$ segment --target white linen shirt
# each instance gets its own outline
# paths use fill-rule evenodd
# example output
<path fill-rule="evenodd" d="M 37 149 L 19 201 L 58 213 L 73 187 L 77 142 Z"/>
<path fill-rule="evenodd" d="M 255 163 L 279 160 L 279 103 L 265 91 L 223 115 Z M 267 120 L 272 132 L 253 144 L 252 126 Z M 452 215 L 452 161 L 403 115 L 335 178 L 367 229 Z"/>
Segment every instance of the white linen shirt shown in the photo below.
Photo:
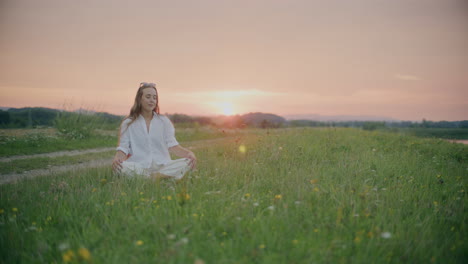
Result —
<path fill-rule="evenodd" d="M 164 165 L 171 161 L 171 157 L 168 148 L 175 146 L 179 144 L 175 137 L 175 130 L 173 125 L 169 118 L 163 115 L 159 115 L 153 110 L 153 117 L 150 123 L 149 130 L 149 134 L 144 117 L 140 114 L 136 120 L 127 129 L 127 125 L 131 120 L 130 118 L 126 118 L 122 123 L 120 130 L 120 135 L 118 147 L 115 149 L 123 151 L 126 154 L 133 154 L 125 161 L 141 163 L 142 167 L 146 168 L 150 168 L 153 161 L 159 165 Z"/>

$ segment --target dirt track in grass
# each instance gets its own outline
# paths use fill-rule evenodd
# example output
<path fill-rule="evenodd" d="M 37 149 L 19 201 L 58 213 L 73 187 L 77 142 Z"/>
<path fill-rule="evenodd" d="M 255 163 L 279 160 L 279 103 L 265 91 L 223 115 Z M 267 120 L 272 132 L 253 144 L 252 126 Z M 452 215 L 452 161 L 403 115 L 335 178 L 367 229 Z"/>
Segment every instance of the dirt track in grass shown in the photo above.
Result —
<path fill-rule="evenodd" d="M 48 168 L 38 169 L 27 171 L 22 173 L 0 174 L 0 184 L 13 183 L 25 178 L 30 178 L 47 175 L 88 168 L 93 168 L 109 166 L 110 168 L 113 158 L 106 158 L 104 159 L 95 160 L 88 162 L 57 166 L 52 166 Z M 56 157 L 80 155 L 90 153 L 95 153 L 104 152 L 116 149 L 116 147 L 111 147 L 109 148 L 101 148 L 81 150 L 63 151 L 48 153 L 28 155 L 21 155 L 8 157 L 0 159 L 0 167 L 2 162 L 9 162 L 13 160 L 43 157 Z M 213 139 L 192 141 L 188 142 L 181 142 L 181 145 L 192 150 L 200 147 L 225 141 L 231 141 L 236 140 L 236 137 L 224 137 Z"/>

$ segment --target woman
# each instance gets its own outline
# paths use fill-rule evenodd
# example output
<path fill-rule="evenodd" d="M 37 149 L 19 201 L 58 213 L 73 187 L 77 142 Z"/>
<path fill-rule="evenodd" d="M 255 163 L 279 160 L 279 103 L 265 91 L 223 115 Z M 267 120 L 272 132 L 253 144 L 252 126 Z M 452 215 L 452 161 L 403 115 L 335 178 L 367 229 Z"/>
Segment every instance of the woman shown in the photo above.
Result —
<path fill-rule="evenodd" d="M 175 137 L 174 127 L 171 121 L 165 116 L 159 114 L 158 95 L 155 83 L 150 83 L 142 82 L 137 92 L 134 103 L 129 114 L 121 123 L 119 141 L 116 153 L 113 162 L 113 168 L 114 172 L 130 176 L 135 175 L 141 175 L 151 178 L 170 178 L 181 179 L 187 171 L 196 167 L 196 158 L 193 152 L 179 145 Z M 177 155 L 181 159 L 171 160 L 170 153 Z"/>

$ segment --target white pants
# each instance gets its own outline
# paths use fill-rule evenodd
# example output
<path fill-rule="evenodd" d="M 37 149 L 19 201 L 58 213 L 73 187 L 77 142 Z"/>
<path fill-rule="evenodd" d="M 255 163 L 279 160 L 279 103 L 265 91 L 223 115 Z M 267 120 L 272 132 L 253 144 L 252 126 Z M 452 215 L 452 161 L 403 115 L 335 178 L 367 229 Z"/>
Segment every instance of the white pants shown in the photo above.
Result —
<path fill-rule="evenodd" d="M 140 163 L 136 162 L 122 161 L 122 168 L 121 173 L 128 176 L 136 176 L 141 175 L 149 178 L 152 174 L 157 173 L 172 177 L 176 179 L 181 179 L 190 168 L 189 163 L 191 159 L 185 158 L 179 158 L 181 159 L 172 160 L 164 165 L 159 165 L 154 162 L 151 164 L 150 168 L 146 168 L 142 167 Z"/>

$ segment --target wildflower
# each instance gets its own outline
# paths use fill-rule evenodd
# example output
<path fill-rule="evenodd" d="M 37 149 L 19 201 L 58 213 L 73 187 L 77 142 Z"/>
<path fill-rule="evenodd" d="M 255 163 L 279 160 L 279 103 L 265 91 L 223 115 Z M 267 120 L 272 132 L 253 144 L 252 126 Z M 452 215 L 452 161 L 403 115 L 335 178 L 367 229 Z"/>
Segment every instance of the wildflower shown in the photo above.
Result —
<path fill-rule="evenodd" d="M 292 240 L 292 242 L 294 245 L 298 244 L 299 241 L 297 239 L 293 239 L 295 240 Z"/>
<path fill-rule="evenodd" d="M 360 243 L 361 242 L 361 238 L 358 236 L 356 236 L 354 240 L 355 243 Z"/>
<path fill-rule="evenodd" d="M 49 215 L 46 219 L 47 221 L 51 221 L 52 219 L 51 215 L 50 217 Z"/>
<path fill-rule="evenodd" d="M 383 232 L 382 234 L 381 232 L 381 237 L 387 239 L 391 237 L 391 233 L 389 232 Z"/>
<path fill-rule="evenodd" d="M 172 200 L 172 198 L 169 194 L 166 198 L 168 199 L 166 200 Z"/>
<path fill-rule="evenodd" d="M 319 188 L 315 187 L 313 189 L 314 192 L 319 192 Z"/>
<path fill-rule="evenodd" d="M 145 243 L 141 240 L 137 240 L 139 241 L 136 241 L 136 245 L 140 246 L 144 244 Z"/>
<path fill-rule="evenodd" d="M 141 195 L 142 195 L 145 193 L 143 192 L 138 193 Z"/>
<path fill-rule="evenodd" d="M 70 249 L 66 251 L 62 256 L 63 261 L 66 262 L 71 262 L 73 259 L 75 255 L 73 251 L 73 250 Z"/>
<path fill-rule="evenodd" d="M 97 190 L 98 189 L 94 188 L 93 187 L 92 192 L 96 192 Z"/>
<path fill-rule="evenodd" d="M 259 247 L 260 249 L 264 249 L 266 246 L 264 244 L 260 244 Z"/>
<path fill-rule="evenodd" d="M 19 210 L 16 208 L 12 208 L 13 213 L 14 212 L 17 212 Z"/>
<path fill-rule="evenodd" d="M 222 232 L 222 235 L 225 236 L 227 235 L 227 232 L 223 231 L 225 232 Z"/>
<path fill-rule="evenodd" d="M 102 180 L 101 178 L 101 183 L 106 183 L 107 181 L 107 179 L 103 178 Z"/>
<path fill-rule="evenodd" d="M 276 195 L 275 194 L 275 199 L 279 199 L 277 200 L 282 199 L 282 195 L 280 194 Z"/>
<path fill-rule="evenodd" d="M 318 231 L 319 233 L 319 229 L 315 228 L 314 230 L 313 228 L 313 232 L 317 233 Z"/>
<path fill-rule="evenodd" d="M 78 250 L 78 254 L 82 259 L 86 261 L 90 260 L 91 256 L 91 255 L 88 249 L 82 247 Z"/>
<path fill-rule="evenodd" d="M 433 202 L 434 206 L 438 206 L 438 202 L 436 201 Z"/>
<path fill-rule="evenodd" d="M 65 242 L 63 242 L 58 245 L 59 250 L 63 251 L 64 250 L 68 249 L 69 248 L 69 244 Z"/>
<path fill-rule="evenodd" d="M 251 196 L 250 193 L 248 193 L 244 194 L 245 199 L 246 198 L 249 198 Z"/>
<path fill-rule="evenodd" d="M 196 218 L 199 216 L 197 213 L 193 213 L 192 215 L 195 219 Z"/>
<path fill-rule="evenodd" d="M 277 148 L 280 150 L 284 149 L 280 146 L 280 147 Z"/>
<path fill-rule="evenodd" d="M 176 238 L 176 235 L 174 234 L 171 234 L 167 235 L 167 238 L 170 240 L 172 240 Z"/>
<path fill-rule="evenodd" d="M 319 181 L 317 179 L 313 179 L 311 180 L 310 181 L 311 184 L 315 184 Z"/>
<path fill-rule="evenodd" d="M 256 202 L 254 203 L 253 204 L 254 208 L 255 207 L 259 206 L 259 204 L 260 203 Z"/>
<path fill-rule="evenodd" d="M 188 238 L 184 237 L 185 238 L 182 238 L 179 242 L 182 244 L 187 244 L 189 242 Z"/>
<path fill-rule="evenodd" d="M 267 209 L 272 211 L 276 208 L 272 205 L 267 208 Z"/>

